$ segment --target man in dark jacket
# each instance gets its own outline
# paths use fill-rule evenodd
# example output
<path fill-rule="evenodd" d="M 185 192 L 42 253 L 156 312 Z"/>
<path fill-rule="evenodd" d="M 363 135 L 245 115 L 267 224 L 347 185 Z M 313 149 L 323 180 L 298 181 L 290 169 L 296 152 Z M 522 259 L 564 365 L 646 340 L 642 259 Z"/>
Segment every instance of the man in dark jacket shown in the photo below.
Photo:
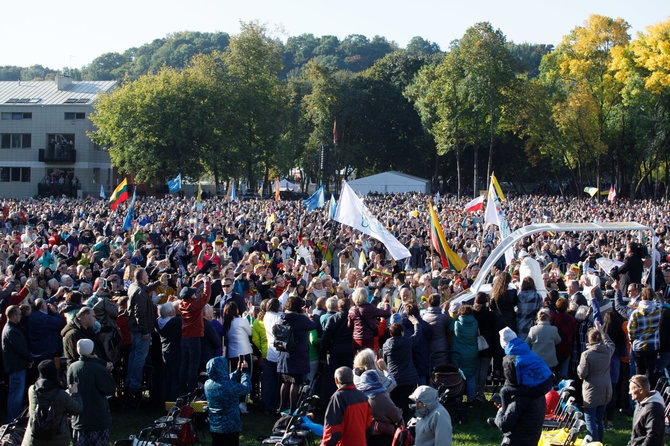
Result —
<path fill-rule="evenodd" d="M 324 327 L 320 350 L 320 360 L 327 360 L 328 370 L 327 376 L 330 376 L 338 368 L 344 366 L 353 367 L 353 348 L 352 344 L 353 334 L 353 329 L 348 326 L 349 299 L 345 298 L 338 299 L 338 312 L 329 318 Z M 326 399 L 332 395 L 336 389 L 331 380 L 326 383 L 325 395 Z"/>
<path fill-rule="evenodd" d="M 644 375 L 635 375 L 630 380 L 629 389 L 629 393 L 634 401 L 638 403 L 634 413 L 631 439 L 627 446 L 662 446 L 664 443 L 664 413 L 665 405 L 662 396 L 656 391 L 650 391 L 650 386 L 648 378 Z"/>
<path fill-rule="evenodd" d="M 366 444 L 366 432 L 372 421 L 371 410 L 366 396 L 353 385 L 353 370 L 348 367 L 340 367 L 334 373 L 335 381 L 338 391 L 332 396 L 325 412 L 323 437 L 320 446 L 358 446 Z"/>
<path fill-rule="evenodd" d="M 28 342 L 19 324 L 21 319 L 21 311 L 19 307 L 15 305 L 10 305 L 5 312 L 7 319 L 7 323 L 3 329 L 1 342 L 4 367 L 5 372 L 9 373 L 9 388 L 7 400 L 8 419 L 11 423 L 20 413 L 23 406 L 23 397 L 25 388 L 26 370 L 32 366 L 33 361 L 33 357 L 28 348 Z"/>
<path fill-rule="evenodd" d="M 63 347 L 60 333 L 66 323 L 65 319 L 57 313 L 56 309 L 51 305 L 49 307 L 44 299 L 38 298 L 35 302 L 35 309 L 28 318 L 29 347 L 31 352 L 40 360 L 52 359 L 62 354 Z"/>
<path fill-rule="evenodd" d="M 85 339 L 89 339 L 94 342 L 95 353 L 101 358 L 104 358 L 104 352 L 101 345 L 97 344 L 97 338 L 94 331 L 95 317 L 94 311 L 89 307 L 83 307 L 63 329 L 61 332 L 63 348 L 63 355 L 66 359 L 68 368 L 73 363 L 79 359 L 79 355 L 76 348 L 78 340 Z"/>
<path fill-rule="evenodd" d="M 77 349 L 80 359 L 72 364 L 67 370 L 67 378 L 68 386 L 76 382 L 83 401 L 83 409 L 81 413 L 72 417 L 73 437 L 73 446 L 108 446 L 110 442 L 109 437 L 109 429 L 112 423 L 111 414 L 107 398 L 114 393 L 116 385 L 112 375 L 93 354 L 94 345 L 90 339 L 82 339 L 77 342 Z"/>
<path fill-rule="evenodd" d="M 163 398 L 167 401 L 174 401 L 177 396 L 179 379 L 179 372 L 181 353 L 181 338 L 182 322 L 181 317 L 177 312 L 173 302 L 167 302 L 159 307 L 160 316 L 157 320 L 157 326 L 160 337 L 162 349 L 162 358 L 164 365 L 163 371 L 164 375 L 162 382 L 162 390 Z"/>
<path fill-rule="evenodd" d="M 633 283 L 641 283 L 643 268 L 643 262 L 640 253 L 641 248 L 639 246 L 636 242 L 629 242 L 624 263 L 621 267 L 614 267 L 610 275 L 616 280 L 620 281 L 620 289 L 625 293 L 628 289 L 628 284 Z"/>
<path fill-rule="evenodd" d="M 130 286 L 128 290 L 129 301 L 128 306 L 128 327 L 131 334 L 131 348 L 128 363 L 128 371 L 125 383 L 126 388 L 132 391 L 142 390 L 142 374 L 145 361 L 149 351 L 151 334 L 154 328 L 156 317 L 156 309 L 149 294 L 153 288 L 149 284 L 149 278 L 147 272 L 143 269 L 138 269 L 135 273 L 135 280 Z"/>

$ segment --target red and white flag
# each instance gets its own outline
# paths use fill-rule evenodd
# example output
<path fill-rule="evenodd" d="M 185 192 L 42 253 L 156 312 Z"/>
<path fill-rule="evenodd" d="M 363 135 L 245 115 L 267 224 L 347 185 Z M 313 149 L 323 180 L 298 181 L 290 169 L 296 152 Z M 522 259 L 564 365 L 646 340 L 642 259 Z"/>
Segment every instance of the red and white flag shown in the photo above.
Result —
<path fill-rule="evenodd" d="M 611 202 L 614 202 L 616 197 L 616 192 L 613 186 L 613 184 L 610 188 L 607 199 Z"/>
<path fill-rule="evenodd" d="M 466 204 L 465 208 L 467 213 L 475 212 L 475 211 L 479 210 L 483 210 L 484 200 L 484 196 L 482 195 L 472 200 L 468 203 Z"/>

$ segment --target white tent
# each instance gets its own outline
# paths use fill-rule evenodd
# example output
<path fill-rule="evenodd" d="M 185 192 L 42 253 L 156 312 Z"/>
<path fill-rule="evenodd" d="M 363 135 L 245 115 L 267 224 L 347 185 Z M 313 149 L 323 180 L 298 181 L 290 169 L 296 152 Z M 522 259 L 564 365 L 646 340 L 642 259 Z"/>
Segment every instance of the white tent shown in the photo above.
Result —
<path fill-rule="evenodd" d="M 299 186 L 285 179 L 278 181 L 280 191 L 288 191 L 286 190 L 295 191 L 299 191 Z M 275 184 L 277 183 L 272 183 L 273 187 L 273 191 L 275 188 Z"/>
<path fill-rule="evenodd" d="M 410 175 L 395 171 L 388 171 L 383 173 L 356 179 L 348 182 L 349 186 L 359 195 L 366 195 L 369 193 L 398 193 L 415 192 L 430 193 L 430 181 Z"/>

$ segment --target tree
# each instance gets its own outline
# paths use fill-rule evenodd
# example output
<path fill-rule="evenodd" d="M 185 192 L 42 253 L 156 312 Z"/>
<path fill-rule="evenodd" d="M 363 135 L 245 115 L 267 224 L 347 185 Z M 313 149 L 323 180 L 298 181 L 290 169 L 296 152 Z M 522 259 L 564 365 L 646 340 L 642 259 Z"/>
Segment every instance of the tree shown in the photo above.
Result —
<path fill-rule="evenodd" d="M 407 53 L 413 55 L 424 55 L 422 56 L 432 55 L 441 52 L 439 45 L 435 42 L 431 42 L 419 36 L 414 36 L 409 42 L 406 48 Z"/>
<path fill-rule="evenodd" d="M 459 45 L 464 62 L 465 84 L 472 103 L 486 105 L 488 110 L 489 128 L 489 152 L 486 178 L 490 178 L 494 146 L 494 137 L 502 99 L 502 91 L 512 80 L 514 67 L 513 60 L 506 45 L 506 39 L 502 31 L 494 29 L 489 22 L 480 22 L 469 28 L 460 40 Z"/>
<path fill-rule="evenodd" d="M 583 26 L 579 26 L 566 36 L 553 53 L 546 55 L 543 59 L 541 70 L 544 82 L 553 87 L 559 100 L 554 107 L 553 117 L 564 138 L 569 144 L 565 147 L 572 152 L 569 156 L 580 160 L 580 170 L 584 163 L 596 162 L 596 187 L 600 188 L 600 174 L 601 158 L 610 148 L 607 125 L 610 115 L 621 98 L 620 94 L 621 84 L 614 78 L 614 74 L 610 67 L 612 55 L 611 50 L 615 47 L 628 44 L 629 38 L 627 31 L 629 26 L 623 19 L 614 19 L 592 14 Z M 577 189 L 581 190 L 581 184 L 577 184 Z"/>

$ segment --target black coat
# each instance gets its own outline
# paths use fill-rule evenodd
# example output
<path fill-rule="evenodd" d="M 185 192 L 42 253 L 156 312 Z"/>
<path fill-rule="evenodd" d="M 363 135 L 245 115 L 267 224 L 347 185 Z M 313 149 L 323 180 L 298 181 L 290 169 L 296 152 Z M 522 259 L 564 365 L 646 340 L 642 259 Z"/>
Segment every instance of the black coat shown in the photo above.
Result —
<path fill-rule="evenodd" d="M 543 422 L 546 409 L 546 403 L 544 395 L 534 397 L 520 396 L 515 397 L 508 403 L 502 405 L 495 418 L 495 423 L 503 433 L 504 437 L 502 445 L 527 446 L 536 446 L 541 436 Z"/>
<path fill-rule="evenodd" d="M 638 255 L 634 254 L 624 258 L 624 265 L 620 267 L 615 267 L 612 271 L 611 276 L 615 279 L 619 279 L 619 288 L 626 297 L 629 283 L 641 283 L 643 271 L 643 261 Z"/>
<path fill-rule="evenodd" d="M 8 321 L 3 330 L 1 342 L 2 346 L 2 352 L 4 368 L 5 372 L 11 373 L 27 369 L 29 363 L 34 359 L 28 347 L 28 343 L 25 334 L 18 324 Z"/>

